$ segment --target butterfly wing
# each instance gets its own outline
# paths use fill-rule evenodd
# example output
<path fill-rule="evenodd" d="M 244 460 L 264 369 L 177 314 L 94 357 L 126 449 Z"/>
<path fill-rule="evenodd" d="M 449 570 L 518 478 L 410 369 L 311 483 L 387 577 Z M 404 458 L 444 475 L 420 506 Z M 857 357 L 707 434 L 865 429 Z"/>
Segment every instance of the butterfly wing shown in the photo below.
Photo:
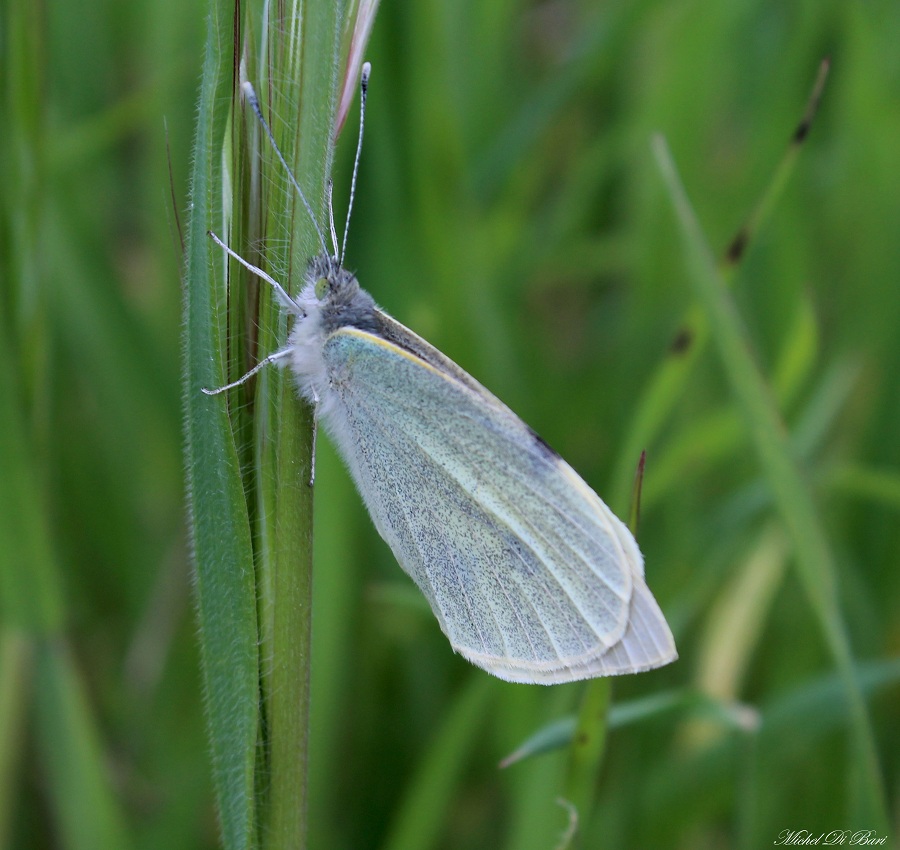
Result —
<path fill-rule="evenodd" d="M 322 351 L 330 384 L 322 399 L 322 416 L 345 459 L 377 527 L 401 565 L 422 590 L 455 650 L 485 670 L 510 681 L 550 683 L 643 670 L 665 664 L 677 657 L 670 630 L 644 580 L 642 557 L 629 531 L 578 476 L 512 412 L 451 361 L 383 313 L 384 335 L 347 327 L 329 335 Z"/>

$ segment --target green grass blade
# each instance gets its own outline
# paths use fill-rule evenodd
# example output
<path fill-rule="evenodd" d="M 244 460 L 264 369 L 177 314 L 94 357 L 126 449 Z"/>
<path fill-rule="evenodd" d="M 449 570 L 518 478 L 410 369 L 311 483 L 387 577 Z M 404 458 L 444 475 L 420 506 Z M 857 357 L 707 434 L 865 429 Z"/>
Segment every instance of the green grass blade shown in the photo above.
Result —
<path fill-rule="evenodd" d="M 125 850 L 131 846 L 123 816 L 110 790 L 100 743 L 84 690 L 67 647 L 60 641 L 46 640 L 37 647 L 35 692 L 38 741 L 60 839 L 60 846 L 68 850 L 96 850 L 101 847 Z"/>
<path fill-rule="evenodd" d="M 15 778 L 25 737 L 26 708 L 31 698 L 31 668 L 33 664 L 34 649 L 32 640 L 19 629 L 5 628 L 0 631 L 0 847 L 9 847 L 9 837 L 17 804 L 20 804 L 18 784 Z"/>
<path fill-rule="evenodd" d="M 54 562 L 52 521 L 41 486 L 47 476 L 34 451 L 47 438 L 45 410 L 37 407 L 47 394 L 50 343 L 42 287 L 45 229 L 46 197 L 43 191 L 45 122 L 40 97 L 42 78 L 34 59 L 44 47 L 39 15 L 29 3 L 13 2 L 4 16 L 6 53 L 0 117 L 8 127 L 0 159 L 8 159 L 9 167 L 3 169 L 5 190 L 0 201 L 0 237 L 3 247 L 0 262 L 0 348 L 5 364 L 0 371 L 0 587 L 0 623 L 18 626 L 30 633 L 51 631 L 61 626 L 63 609 L 59 585 L 58 565 Z"/>
<path fill-rule="evenodd" d="M 308 774 L 312 592 L 312 410 L 298 398 L 289 370 L 272 372 L 260 383 L 254 478 L 259 495 L 258 514 L 260 641 L 263 678 L 265 777 L 265 812 L 260 814 L 261 846 L 274 848 L 307 846 L 307 778 Z M 332 161 L 334 127 L 344 18 L 340 3 L 320 2 L 292 3 L 283 10 L 284 18 L 267 20 L 266 45 L 252 44 L 247 68 L 279 145 L 324 231 L 324 192 Z M 290 292 L 297 293 L 309 259 L 322 251 L 313 223 L 253 116 L 249 115 L 248 136 L 257 138 L 258 151 L 250 150 L 260 168 L 262 236 L 269 241 L 262 262 Z M 284 345 L 285 321 L 269 292 L 264 293 L 259 357 Z M 285 21 L 301 23 L 295 39 Z"/>
<path fill-rule="evenodd" d="M 652 446 L 660 431 L 667 422 L 676 403 L 682 397 L 685 386 L 709 339 L 707 317 L 697 305 L 691 305 L 682 317 L 679 336 L 673 343 L 668 355 L 646 385 L 627 433 L 626 445 L 619 455 L 610 492 L 615 504 L 623 501 L 631 485 L 631 472 L 635 457 Z M 803 115 L 786 149 L 762 195 L 744 224 L 731 241 L 722 264 L 722 274 L 729 275 L 743 258 L 751 240 L 756 237 L 770 216 L 792 173 L 817 111 L 830 65 L 827 60 L 821 64 Z"/>
<path fill-rule="evenodd" d="M 811 492 L 791 452 L 789 438 L 768 387 L 753 358 L 741 319 L 720 275 L 682 185 L 664 140 L 658 136 L 654 141 L 654 151 L 681 228 L 689 274 L 698 300 L 704 311 L 734 398 L 742 415 L 779 512 L 791 538 L 801 581 L 842 679 L 851 710 L 851 726 L 854 748 L 853 763 L 860 792 L 850 818 L 862 828 L 886 829 L 887 822 L 882 785 L 870 723 L 854 667 L 854 662 L 836 591 L 836 565 Z"/>
<path fill-rule="evenodd" d="M 587 824 L 592 814 L 594 798 L 605 752 L 610 720 L 610 709 L 612 702 L 612 679 L 607 677 L 594 679 L 585 683 L 579 709 L 576 728 L 571 743 L 565 797 L 573 806 L 578 819 L 576 823 Z M 641 453 L 634 479 L 631 497 L 628 524 L 632 533 L 637 539 L 646 455 Z M 565 843 L 566 848 L 573 842 L 576 847 L 584 837 L 584 827 L 572 829 L 570 838 Z"/>
<path fill-rule="evenodd" d="M 389 835 L 383 846 L 385 850 L 421 850 L 435 846 L 463 769 L 469 757 L 492 693 L 497 685 L 486 676 L 473 675 L 448 712 L 429 750 L 409 783 L 407 795 L 396 811 Z"/>
<path fill-rule="evenodd" d="M 576 823 L 586 824 L 591 816 L 595 793 L 606 747 L 609 725 L 609 714 L 612 701 L 612 681 L 609 677 L 590 680 L 585 683 L 578 712 L 577 724 L 571 742 L 565 793 L 565 799 L 573 805 L 577 818 Z M 642 452 L 634 480 L 629 513 L 629 528 L 636 537 L 639 521 L 645 457 Z M 576 826 L 572 830 L 564 846 L 578 846 L 583 837 L 583 829 Z"/>
<path fill-rule="evenodd" d="M 217 330 L 218 304 L 222 293 L 220 256 L 211 257 L 207 229 L 220 211 L 222 187 L 221 153 L 232 86 L 232 23 L 228 3 L 211 7 L 197 123 L 192 180 L 192 212 L 189 224 L 185 314 L 185 347 L 186 367 L 184 389 L 187 467 L 196 576 L 196 600 L 214 778 L 224 845 L 227 850 L 252 847 L 254 808 L 253 786 L 257 739 L 258 673 L 255 582 L 249 522 L 231 426 L 223 399 L 204 395 L 200 388 L 220 385 L 225 374 Z"/>
<path fill-rule="evenodd" d="M 833 470 L 829 476 L 829 484 L 835 491 L 854 496 L 861 499 L 868 499 L 874 504 L 884 505 L 896 512 L 900 512 L 900 474 L 892 470 L 873 468 L 852 464 L 847 464 Z"/>
<path fill-rule="evenodd" d="M 792 172 L 801 149 L 806 140 L 819 107 L 831 64 L 830 59 L 826 59 L 821 62 L 806 109 L 792 136 L 791 140 L 764 193 L 745 223 L 733 238 L 725 253 L 723 264 L 723 273 L 735 266 L 742 258 L 749 242 L 759 231 L 761 226 L 773 211 Z"/>
<path fill-rule="evenodd" d="M 51 544 L 52 539 L 51 526 L 43 505 L 29 442 L 26 438 L 25 414 L 18 403 L 20 396 L 12 370 L 0 369 L 0 467 L 3 471 L 3 482 L 0 489 L 0 620 L 7 626 L 15 624 L 31 633 L 44 633 L 59 627 L 62 620 L 62 606 L 58 575 Z M 17 362 L 6 340 L 6 319 L 0 298 L 0 350 L 10 354 L 13 362 Z"/>
<path fill-rule="evenodd" d="M 800 736 L 810 740 L 826 736 L 834 729 L 846 723 L 850 712 L 846 699 L 846 690 L 839 674 L 830 673 L 809 679 L 772 698 L 763 705 L 760 732 L 767 746 L 777 751 L 782 745 L 785 735 Z M 860 663 L 857 667 L 857 677 L 866 696 L 876 696 L 880 691 L 897 687 L 900 682 L 900 658 L 895 657 Z M 806 724 L 806 719 L 813 716 L 818 720 L 815 724 Z"/>
<path fill-rule="evenodd" d="M 210 578 L 204 604 L 202 559 L 198 548 L 200 615 L 213 639 L 204 641 L 208 688 L 212 687 L 211 660 L 240 678 L 240 706 L 234 705 L 227 676 L 216 682 L 217 695 L 209 694 L 213 741 L 234 767 L 227 775 L 217 766 L 221 810 L 234 846 L 301 847 L 306 845 L 312 568 L 312 419 L 310 409 L 297 399 L 289 372 L 271 370 L 228 396 L 191 398 L 199 426 L 212 428 L 216 437 L 203 440 L 204 460 L 218 472 L 203 472 L 196 462 L 197 475 L 222 476 L 217 490 L 214 481 L 204 483 L 204 506 L 224 528 L 210 528 L 206 559 L 212 564 L 230 557 L 230 582 Z M 330 173 L 343 20 L 339 4 L 298 2 L 276 9 L 260 3 L 247 9 L 246 37 L 234 54 L 243 53 L 243 72 L 254 86 L 278 143 L 322 225 L 326 175 Z M 204 239 L 196 265 L 198 286 L 208 278 L 207 227 L 221 233 L 230 246 L 279 277 L 288 291 L 296 292 L 310 256 L 322 252 L 314 227 L 254 115 L 242 101 L 234 105 L 230 139 L 225 143 L 225 173 L 215 172 L 215 157 L 225 124 L 209 137 L 211 155 L 203 172 L 209 202 L 201 209 L 195 200 L 191 233 L 192 259 L 197 239 Z M 267 288 L 248 278 L 242 268 L 229 262 L 228 299 L 211 295 L 206 282 L 195 326 L 189 321 L 190 346 L 200 323 L 198 356 L 189 353 L 192 364 L 221 362 L 221 352 L 229 351 L 228 379 L 239 377 L 251 364 L 284 344 L 286 323 Z M 192 389 L 225 383 L 226 370 L 212 376 L 191 369 Z M 241 644 L 239 665 L 231 664 L 225 640 Z M 246 329 L 259 322 L 258 346 L 247 345 Z M 201 104 L 201 130 L 212 109 L 212 101 Z M 199 494 L 192 481 L 196 535 Z M 227 261 L 219 254 L 212 266 L 224 267 Z M 229 597 L 240 601 L 226 612 Z M 219 443 L 214 457 L 209 449 L 211 442 Z M 242 479 L 239 458 L 248 467 Z"/>
<path fill-rule="evenodd" d="M 579 709 L 577 723 L 570 747 L 568 773 L 564 797 L 574 805 L 580 823 L 586 823 L 590 816 L 598 778 L 605 750 L 608 730 L 608 717 L 612 694 L 612 682 L 608 677 L 587 681 Z M 579 830 L 574 836 L 574 846 L 578 846 L 582 834 Z"/>
<path fill-rule="evenodd" d="M 659 692 L 644 698 L 613 704 L 606 715 L 607 730 L 614 730 L 679 712 L 689 716 L 694 715 L 707 721 L 712 721 L 727 729 L 746 729 L 751 726 L 749 710 L 735 703 L 712 697 L 702 691 L 691 689 L 680 689 Z M 577 733 L 580 718 L 574 715 L 567 715 L 557 718 L 540 728 L 525 740 L 500 762 L 500 767 L 505 769 L 521 761 L 558 750 L 570 745 Z"/>

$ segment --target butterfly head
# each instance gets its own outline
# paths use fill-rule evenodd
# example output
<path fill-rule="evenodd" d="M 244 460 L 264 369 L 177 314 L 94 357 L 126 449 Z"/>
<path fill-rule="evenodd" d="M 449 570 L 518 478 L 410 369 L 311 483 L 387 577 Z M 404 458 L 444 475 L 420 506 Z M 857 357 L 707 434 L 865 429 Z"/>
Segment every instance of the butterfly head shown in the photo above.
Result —
<path fill-rule="evenodd" d="M 361 288 L 355 276 L 327 255 L 319 255 L 311 260 L 307 269 L 306 282 L 301 295 L 302 304 L 307 314 L 318 314 L 323 329 L 327 334 L 342 326 L 369 327 L 373 312 L 377 309 L 371 296 Z"/>

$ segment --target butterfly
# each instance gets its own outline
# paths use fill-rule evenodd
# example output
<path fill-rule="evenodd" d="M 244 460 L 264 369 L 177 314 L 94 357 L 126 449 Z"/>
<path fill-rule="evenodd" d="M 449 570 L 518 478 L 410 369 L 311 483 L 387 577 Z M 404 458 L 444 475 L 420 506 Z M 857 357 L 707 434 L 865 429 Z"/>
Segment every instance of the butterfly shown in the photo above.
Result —
<path fill-rule="evenodd" d="M 317 226 L 323 253 L 310 261 L 300 293 L 292 298 L 277 281 L 233 252 L 215 234 L 209 234 L 227 253 L 271 285 L 293 323 L 287 343 L 235 382 L 206 392 L 213 395 L 237 387 L 270 363 L 291 368 L 300 395 L 312 404 L 346 464 L 377 529 L 400 564 L 424 594 L 453 649 L 486 672 L 512 682 L 552 684 L 600 676 L 638 672 L 664 665 L 678 657 L 670 629 L 646 582 L 642 556 L 630 531 L 564 460 L 503 403 L 446 356 L 382 310 L 342 263 L 347 233 L 339 252 L 332 222 L 332 251 Z M 314 223 L 313 212 L 276 143 L 251 85 L 244 82 L 243 90 Z M 349 200 L 352 205 L 361 148 L 369 63 L 362 70 L 360 135 Z"/>

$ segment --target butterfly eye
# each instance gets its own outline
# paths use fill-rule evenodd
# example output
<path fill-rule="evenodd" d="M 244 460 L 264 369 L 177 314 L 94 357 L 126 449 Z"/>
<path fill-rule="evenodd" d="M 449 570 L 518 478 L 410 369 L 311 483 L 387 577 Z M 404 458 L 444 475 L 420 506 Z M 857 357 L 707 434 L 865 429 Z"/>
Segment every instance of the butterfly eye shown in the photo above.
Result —
<path fill-rule="evenodd" d="M 322 300 L 330 289 L 330 283 L 326 277 L 320 277 L 315 284 L 315 294 L 318 299 Z"/>

